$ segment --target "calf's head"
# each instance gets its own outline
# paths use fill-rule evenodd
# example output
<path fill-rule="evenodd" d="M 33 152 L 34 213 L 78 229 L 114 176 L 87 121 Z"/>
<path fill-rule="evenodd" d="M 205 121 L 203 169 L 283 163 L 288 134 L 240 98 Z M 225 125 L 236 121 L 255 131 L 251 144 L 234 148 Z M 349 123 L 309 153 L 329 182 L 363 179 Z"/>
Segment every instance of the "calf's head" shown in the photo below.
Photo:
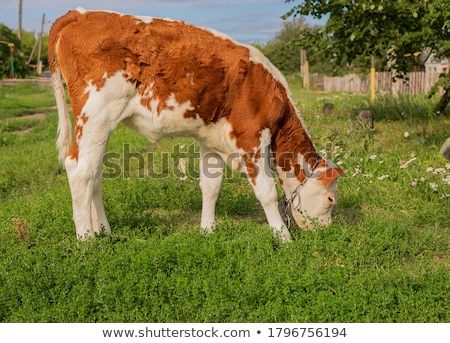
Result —
<path fill-rule="evenodd" d="M 331 161 L 321 160 L 307 171 L 303 171 L 300 173 L 290 174 L 291 177 L 281 177 L 282 186 L 289 204 L 293 218 L 300 227 L 306 229 L 310 228 L 313 222 L 316 221 L 321 225 L 327 226 L 331 221 L 331 216 L 332 210 L 338 199 L 338 182 L 339 176 L 343 174 L 344 170 L 338 167 Z"/>

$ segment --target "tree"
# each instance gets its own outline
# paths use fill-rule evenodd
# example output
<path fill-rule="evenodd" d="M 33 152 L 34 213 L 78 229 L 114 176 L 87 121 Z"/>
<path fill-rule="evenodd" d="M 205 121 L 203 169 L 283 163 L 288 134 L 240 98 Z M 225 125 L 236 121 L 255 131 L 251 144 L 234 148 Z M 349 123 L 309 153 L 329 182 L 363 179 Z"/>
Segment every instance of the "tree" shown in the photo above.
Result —
<path fill-rule="evenodd" d="M 25 77 L 28 73 L 28 68 L 25 62 L 25 60 L 21 51 L 21 45 L 18 39 L 16 34 L 6 26 L 0 23 L 0 41 L 5 42 L 0 44 L 0 78 L 4 78 L 9 77 L 11 70 L 10 47 L 6 43 L 10 43 L 14 44 L 13 57 L 14 73 L 15 77 Z"/>
<path fill-rule="evenodd" d="M 306 22 L 301 18 L 282 22 L 283 26 L 273 39 L 266 44 L 262 45 L 256 45 L 271 61 L 279 70 L 285 74 L 291 74 L 300 72 L 300 48 L 297 42 L 301 40 L 304 35 L 317 35 L 317 31 L 321 30 L 322 26 L 312 26 Z M 346 68 L 345 64 L 336 66 L 334 63 L 331 63 L 329 58 L 323 54 L 323 47 L 317 43 L 310 46 L 306 49 L 311 73 L 319 72 L 326 75 L 336 75 L 342 72 Z M 362 65 L 357 64 L 359 68 Z"/>
<path fill-rule="evenodd" d="M 450 57 L 450 8 L 448 0 L 398 0 L 394 1 L 382 0 L 303 0 L 300 5 L 295 5 L 283 18 L 297 15 L 312 16 L 319 19 L 328 15 L 328 19 L 322 30 L 315 35 L 306 36 L 300 44 L 308 47 L 321 41 L 325 49 L 338 60 L 346 59 L 350 62 L 354 60 L 359 56 L 374 56 L 380 58 L 387 57 L 390 67 L 400 73 L 410 71 L 418 62 L 414 57 L 414 52 L 421 52 L 428 48 L 438 57 Z M 449 73 L 440 79 L 448 99 L 450 90 Z M 448 103 L 443 101 L 441 112 Z M 285 0 L 285 2 L 296 2 L 296 0 Z"/>
<path fill-rule="evenodd" d="M 278 69 L 285 74 L 291 74 L 299 71 L 300 65 L 299 52 L 299 48 L 294 45 L 290 44 L 293 40 L 298 39 L 299 36 L 300 24 L 298 20 L 284 21 L 283 26 L 281 30 L 277 33 L 273 39 L 263 46 L 259 46 L 260 50 L 265 54 Z"/>
<path fill-rule="evenodd" d="M 22 30 L 22 38 L 20 42 L 17 36 L 17 32 L 10 29 L 6 26 L 0 23 L 0 41 L 14 44 L 14 51 L 13 56 L 15 76 L 17 78 L 25 78 L 34 72 L 32 66 L 36 66 L 37 62 L 37 44 L 39 43 L 37 38 L 35 32 L 31 32 Z M 0 79 L 3 78 L 9 77 L 11 68 L 10 61 L 10 51 L 7 44 L 1 43 L 0 46 Z M 44 66 L 48 66 L 48 34 L 44 33 L 42 41 L 41 58 Z"/>

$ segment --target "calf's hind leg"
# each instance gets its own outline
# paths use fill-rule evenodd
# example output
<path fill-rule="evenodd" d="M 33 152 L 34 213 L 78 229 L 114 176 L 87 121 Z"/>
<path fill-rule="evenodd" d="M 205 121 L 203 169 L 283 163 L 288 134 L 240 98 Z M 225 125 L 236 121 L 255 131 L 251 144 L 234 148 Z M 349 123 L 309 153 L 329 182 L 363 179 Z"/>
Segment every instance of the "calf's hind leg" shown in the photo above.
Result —
<path fill-rule="evenodd" d="M 104 134 L 102 139 L 98 130 L 95 135 L 86 134 L 77 138 L 76 144 L 78 148 L 78 154 L 74 157 L 72 153 L 66 158 L 65 165 L 67 172 L 72 197 L 73 217 L 76 229 L 77 238 L 81 240 L 92 237 L 97 233 L 110 233 L 110 227 L 106 217 L 102 200 L 101 183 L 101 178 L 103 163 L 103 156 L 106 149 L 109 134 Z M 83 129 L 84 132 L 88 131 L 88 123 Z M 72 151 L 76 151 L 73 146 Z"/>

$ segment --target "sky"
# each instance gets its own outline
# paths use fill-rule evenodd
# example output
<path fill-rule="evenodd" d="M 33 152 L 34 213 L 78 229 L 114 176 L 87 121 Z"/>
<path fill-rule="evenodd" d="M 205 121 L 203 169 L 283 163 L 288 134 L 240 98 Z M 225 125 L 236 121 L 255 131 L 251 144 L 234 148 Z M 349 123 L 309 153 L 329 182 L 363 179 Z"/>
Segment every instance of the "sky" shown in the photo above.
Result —
<path fill-rule="evenodd" d="M 202 27 L 214 29 L 221 32 L 242 43 L 265 43 L 273 38 L 282 26 L 281 16 L 288 12 L 297 2 L 291 2 L 286 4 L 284 0 L 74 0 L 23 0 L 23 13 L 22 26 L 24 30 L 38 33 L 41 29 L 43 13 L 45 15 L 44 32 L 48 32 L 53 21 L 70 10 L 80 7 L 97 10 L 101 9 L 136 15 L 167 18 L 184 21 Z M 18 16 L 19 0 L 0 0 L 0 22 L 15 31 L 18 27 Z"/>

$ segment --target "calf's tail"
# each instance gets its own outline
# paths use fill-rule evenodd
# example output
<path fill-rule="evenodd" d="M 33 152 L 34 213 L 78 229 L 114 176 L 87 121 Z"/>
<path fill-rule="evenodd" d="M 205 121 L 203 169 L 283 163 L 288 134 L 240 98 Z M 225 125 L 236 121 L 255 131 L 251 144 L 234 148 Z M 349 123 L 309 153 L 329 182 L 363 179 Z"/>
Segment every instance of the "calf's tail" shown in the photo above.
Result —
<path fill-rule="evenodd" d="M 58 61 L 58 50 L 59 41 L 58 37 L 54 37 L 51 31 L 49 39 L 49 62 L 52 75 L 52 83 L 55 96 L 58 114 L 57 145 L 59 161 L 63 164 L 68 155 L 70 146 L 72 139 L 72 126 L 68 111 L 62 73 Z"/>

